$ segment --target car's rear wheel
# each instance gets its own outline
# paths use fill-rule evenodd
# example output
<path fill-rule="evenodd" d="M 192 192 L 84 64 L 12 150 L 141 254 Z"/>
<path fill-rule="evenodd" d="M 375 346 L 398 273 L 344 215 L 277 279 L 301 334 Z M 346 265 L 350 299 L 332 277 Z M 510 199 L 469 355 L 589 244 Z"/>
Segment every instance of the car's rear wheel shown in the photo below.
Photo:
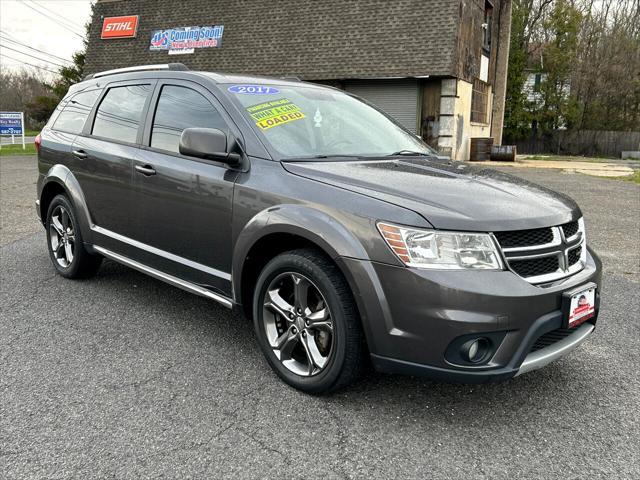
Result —
<path fill-rule="evenodd" d="M 311 249 L 301 249 L 279 255 L 268 263 L 259 276 L 254 296 L 254 327 L 262 350 L 273 369 L 284 381 L 298 389 L 311 393 L 325 393 L 333 391 L 357 380 L 363 366 L 364 346 L 362 331 L 355 303 L 347 282 L 336 266 L 321 253 Z"/>
<path fill-rule="evenodd" d="M 45 227 L 46 227 L 47 241 L 50 257 L 54 267 L 59 274 L 67 278 L 84 278 L 94 275 L 97 271 L 101 263 L 102 257 L 90 254 L 85 249 L 73 206 L 65 195 L 57 195 L 51 202 L 48 208 Z"/>

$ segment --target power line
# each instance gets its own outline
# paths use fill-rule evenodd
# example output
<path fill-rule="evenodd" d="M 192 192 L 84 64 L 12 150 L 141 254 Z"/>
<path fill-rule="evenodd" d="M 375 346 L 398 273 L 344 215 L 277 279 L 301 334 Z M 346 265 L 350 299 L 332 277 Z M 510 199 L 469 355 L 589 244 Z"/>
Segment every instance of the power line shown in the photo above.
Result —
<path fill-rule="evenodd" d="M 28 56 L 35 59 L 39 61 L 41 61 L 55 65 L 59 67 L 69 67 L 69 66 L 58 63 L 48 60 L 36 57 L 36 56 L 29 54 L 7 46 L 6 45 L 2 45 L 1 44 L 0 49 L 8 49 L 18 53 L 22 55 Z"/>
<path fill-rule="evenodd" d="M 84 28 L 84 25 L 79 24 L 68 19 L 67 19 L 61 15 L 49 9 L 40 3 L 35 1 L 36 0 L 30 0 L 33 4 L 59 18 L 66 23 L 71 26 L 77 28 Z"/>
<path fill-rule="evenodd" d="M 19 63 L 50 72 L 50 73 L 59 74 L 59 72 L 40 66 L 26 62 L 23 61 L 7 55 L 3 53 L 2 57 L 3 56 L 7 58 L 18 62 Z"/>
<path fill-rule="evenodd" d="M 24 3 L 21 4 L 27 7 L 48 19 L 73 34 L 83 39 L 84 39 L 84 37 L 67 26 L 63 24 L 57 20 L 51 17 L 45 13 L 41 11 L 27 3 L 22 2 Z"/>
<path fill-rule="evenodd" d="M 0 30 L 0 40 L 8 41 L 12 43 L 28 49 L 57 59 L 61 61 L 66 62 L 73 63 L 73 61 L 35 48 L 15 40 L 6 33 L 5 33 Z M 6 37 L 3 39 L 1 38 L 2 36 Z"/>
<path fill-rule="evenodd" d="M 32 4 L 30 8 L 34 9 L 43 15 L 48 16 L 43 12 L 47 12 L 53 16 L 48 18 L 58 23 L 62 26 L 67 28 L 77 34 L 79 33 L 74 29 L 80 28 L 81 33 L 84 27 L 79 27 L 69 20 L 63 17 L 59 14 L 50 10 L 42 5 L 39 4 L 32 0 L 27 0 L 23 0 L 23 4 L 26 4 L 30 1 L 31 5 Z"/>

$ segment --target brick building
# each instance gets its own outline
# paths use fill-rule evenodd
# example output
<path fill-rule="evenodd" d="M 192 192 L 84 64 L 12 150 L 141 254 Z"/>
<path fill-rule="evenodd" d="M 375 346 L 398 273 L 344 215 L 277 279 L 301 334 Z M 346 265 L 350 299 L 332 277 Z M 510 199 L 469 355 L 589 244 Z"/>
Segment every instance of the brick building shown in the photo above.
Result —
<path fill-rule="evenodd" d="M 472 138 L 493 137 L 496 144 L 501 141 L 511 10 L 510 0 L 279 0 L 264 2 L 250 0 L 98 0 L 94 8 L 86 62 L 86 73 L 134 65 L 180 62 L 192 69 L 277 76 L 295 76 L 307 81 L 330 84 L 362 96 L 385 110 L 405 126 L 445 153 L 457 159 L 469 159 Z M 121 26 L 111 17 L 136 16 Z"/>

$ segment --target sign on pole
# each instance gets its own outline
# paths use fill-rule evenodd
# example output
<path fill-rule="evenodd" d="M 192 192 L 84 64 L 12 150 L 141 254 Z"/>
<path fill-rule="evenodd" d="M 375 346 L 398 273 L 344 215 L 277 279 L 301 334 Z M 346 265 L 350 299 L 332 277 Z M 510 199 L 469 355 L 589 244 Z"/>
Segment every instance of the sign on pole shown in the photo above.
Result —
<path fill-rule="evenodd" d="M 22 135 L 22 142 L 23 150 L 27 147 L 25 146 L 24 125 L 24 112 L 0 112 L 0 136 L 5 135 L 10 135 L 12 139 L 12 145 L 14 141 L 14 135 Z"/>

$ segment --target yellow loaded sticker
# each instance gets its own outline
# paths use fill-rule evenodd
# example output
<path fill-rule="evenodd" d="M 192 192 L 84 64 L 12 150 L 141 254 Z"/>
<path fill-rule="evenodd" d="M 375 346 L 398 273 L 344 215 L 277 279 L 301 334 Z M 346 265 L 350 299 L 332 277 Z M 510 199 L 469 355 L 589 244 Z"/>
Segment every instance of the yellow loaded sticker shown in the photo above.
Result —
<path fill-rule="evenodd" d="M 305 116 L 297 105 L 293 104 L 290 100 L 285 98 L 255 105 L 246 108 L 249 113 L 260 129 L 265 130 L 280 125 L 305 118 Z"/>

